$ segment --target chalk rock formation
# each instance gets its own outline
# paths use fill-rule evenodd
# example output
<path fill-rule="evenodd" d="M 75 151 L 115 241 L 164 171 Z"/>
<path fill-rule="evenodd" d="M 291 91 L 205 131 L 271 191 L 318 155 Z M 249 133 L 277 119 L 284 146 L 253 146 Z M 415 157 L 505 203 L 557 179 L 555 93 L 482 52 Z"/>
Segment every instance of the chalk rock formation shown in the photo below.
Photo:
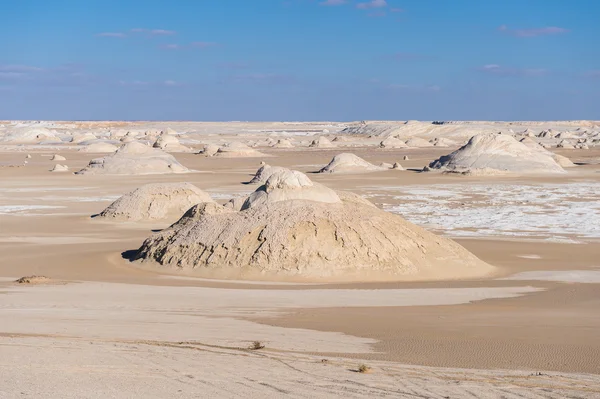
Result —
<path fill-rule="evenodd" d="M 250 184 L 264 184 L 270 176 L 276 173 L 284 171 L 289 169 L 283 167 L 264 164 L 257 171 L 255 175 L 249 183 Z"/>
<path fill-rule="evenodd" d="M 179 140 L 176 136 L 167 133 L 163 133 L 162 135 L 157 138 L 153 145 L 154 148 L 158 148 L 168 152 L 191 152 L 191 149 L 181 144 Z"/>
<path fill-rule="evenodd" d="M 171 155 L 159 150 L 138 142 L 133 142 L 124 145 L 115 152 L 102 158 L 92 159 L 87 167 L 76 173 L 79 174 L 114 174 L 118 175 L 145 174 L 184 173 L 190 171 L 182 165 Z"/>
<path fill-rule="evenodd" d="M 73 144 L 77 144 L 88 141 L 96 140 L 98 139 L 95 135 L 90 132 L 85 132 L 87 133 L 77 133 L 73 134 L 71 142 Z"/>
<path fill-rule="evenodd" d="M 213 156 L 234 158 L 241 157 L 255 157 L 264 156 L 266 155 L 250 147 L 243 143 L 239 142 L 233 142 L 219 148 L 218 151 Z"/>
<path fill-rule="evenodd" d="M 352 193 L 335 192 L 310 181 L 307 176 L 295 171 L 284 171 L 273 175 L 246 201 L 247 205 L 241 211 L 211 203 L 193 206 L 177 223 L 145 240 L 135 257 L 138 262 L 168 269 L 181 270 L 212 278 L 321 281 L 356 281 L 441 279 L 485 276 L 493 271 L 493 267 L 483 262 L 451 240 L 437 236 L 404 220 L 400 216 L 383 211 Z"/>
<path fill-rule="evenodd" d="M 47 141 L 60 142 L 60 140 L 54 131 L 41 127 L 29 128 L 21 127 L 8 130 L 6 136 L 0 137 L 0 141 L 4 142 L 19 143 L 37 143 Z"/>
<path fill-rule="evenodd" d="M 274 148 L 294 148 L 294 146 L 289 140 L 285 139 L 281 139 L 271 146 Z"/>
<path fill-rule="evenodd" d="M 457 145 L 458 144 L 454 141 L 450 139 L 442 137 L 438 137 L 440 138 L 435 138 L 430 141 L 430 142 L 433 146 L 442 147 L 452 147 Z"/>
<path fill-rule="evenodd" d="M 476 169 L 485 170 L 492 170 L 517 173 L 565 173 L 564 169 L 549 155 L 531 148 L 524 144 L 519 142 L 509 135 L 493 133 L 484 133 L 472 137 L 467 144 L 457 150 L 430 163 L 429 168 L 463 172 Z"/>
<path fill-rule="evenodd" d="M 65 161 L 66 159 L 65 157 L 57 154 L 54 154 L 51 159 L 53 161 Z"/>
<path fill-rule="evenodd" d="M 330 141 L 330 140 L 323 136 L 321 136 L 317 139 L 313 140 L 309 146 L 309 147 L 314 148 L 332 148 L 336 146 Z"/>
<path fill-rule="evenodd" d="M 169 219 L 173 221 L 179 219 L 191 206 L 201 203 L 214 201 L 209 195 L 190 183 L 152 183 L 140 187 L 124 195 L 118 199 L 101 212 L 98 217 L 108 219 L 134 221 L 145 221 Z"/>
<path fill-rule="evenodd" d="M 79 149 L 80 152 L 93 153 L 111 153 L 116 151 L 119 147 L 116 146 L 112 144 L 103 142 L 98 142 L 92 144 L 86 145 Z"/>
<path fill-rule="evenodd" d="M 409 139 L 405 142 L 408 147 L 419 148 L 431 147 L 434 145 L 433 144 L 426 140 L 418 137 L 414 137 Z"/>
<path fill-rule="evenodd" d="M 542 153 L 551 157 L 563 168 L 576 166 L 570 159 L 564 156 L 550 152 L 541 145 L 529 137 L 526 137 L 520 140 L 521 143 L 536 151 L 542 152 Z"/>
<path fill-rule="evenodd" d="M 49 171 L 54 172 L 66 172 L 69 170 L 68 166 L 59 164 L 57 164 Z"/>
<path fill-rule="evenodd" d="M 342 153 L 333 157 L 329 164 L 320 170 L 319 173 L 359 173 L 385 170 L 386 168 L 374 165 L 351 153 Z"/>
<path fill-rule="evenodd" d="M 220 147 L 214 144 L 208 144 L 204 146 L 202 153 L 202 154 L 206 156 L 214 156 L 218 152 Z"/>
<path fill-rule="evenodd" d="M 408 147 L 405 142 L 396 137 L 389 137 L 380 142 L 379 146 L 382 148 L 393 148 L 391 149 L 398 148 L 406 148 Z"/>

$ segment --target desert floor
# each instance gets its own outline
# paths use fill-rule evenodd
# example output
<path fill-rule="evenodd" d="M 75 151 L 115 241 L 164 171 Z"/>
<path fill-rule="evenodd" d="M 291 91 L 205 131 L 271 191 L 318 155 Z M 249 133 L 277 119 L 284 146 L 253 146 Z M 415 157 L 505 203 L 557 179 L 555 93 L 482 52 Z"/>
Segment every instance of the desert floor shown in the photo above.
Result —
<path fill-rule="evenodd" d="M 217 281 L 136 267 L 127 260 L 128 251 L 137 249 L 152 230 L 168 227 L 168 223 L 109 223 L 90 218 L 127 191 L 148 182 L 191 182 L 222 202 L 257 188 L 247 184 L 262 158 L 208 158 L 192 153 L 173 154 L 194 173 L 165 175 L 104 176 L 49 173 L 51 153 L 63 154 L 70 169 L 76 171 L 101 154 L 85 154 L 69 149 L 2 146 L 0 154 L 0 398 L 213 397 L 270 397 L 565 398 L 600 397 L 600 167 L 600 149 L 557 151 L 584 165 L 557 177 L 474 177 L 419 173 L 413 170 L 450 151 L 446 148 L 386 150 L 359 147 L 347 149 L 263 149 L 268 163 L 314 173 L 339 152 L 352 152 L 374 163 L 400 161 L 407 170 L 341 176 L 310 174 L 310 178 L 334 188 L 352 191 L 437 233 L 447 235 L 490 264 L 500 267 L 497 275 L 478 280 L 334 284 Z M 53 279 L 49 284 L 19 285 L 12 281 L 25 275 L 44 275 Z M 370 373 L 355 372 L 362 363 L 372 368 Z M 247 348 L 259 340 L 265 347 L 256 351 Z M 26 166 L 19 166 L 27 153 L 33 155 Z"/>

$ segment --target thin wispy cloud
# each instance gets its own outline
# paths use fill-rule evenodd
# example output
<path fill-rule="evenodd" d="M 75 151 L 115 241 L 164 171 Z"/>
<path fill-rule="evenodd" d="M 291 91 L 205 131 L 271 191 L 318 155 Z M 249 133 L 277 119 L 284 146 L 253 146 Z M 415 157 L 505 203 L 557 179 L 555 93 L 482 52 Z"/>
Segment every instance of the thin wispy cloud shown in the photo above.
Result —
<path fill-rule="evenodd" d="M 250 69 L 250 64 L 242 62 L 225 62 L 227 63 L 222 63 L 218 65 L 221 68 L 236 70 Z"/>
<path fill-rule="evenodd" d="M 148 86 L 150 83 L 146 81 L 136 80 L 132 81 L 128 81 L 120 80 L 118 83 L 122 86 L 135 86 L 140 87 Z"/>
<path fill-rule="evenodd" d="M 295 78 L 291 76 L 287 75 L 272 73 L 255 73 L 251 74 L 244 74 L 236 75 L 232 76 L 229 80 L 235 82 L 239 82 L 269 84 L 289 84 L 294 82 Z"/>
<path fill-rule="evenodd" d="M 86 72 L 82 65 L 76 64 L 63 64 L 56 66 L 44 68 L 28 65 L 6 64 L 0 64 L 0 81 L 9 82 L 14 85 L 34 85 L 37 87 L 70 87 L 88 85 L 95 83 L 98 78 Z"/>
<path fill-rule="evenodd" d="M 356 7 L 359 9 L 366 9 L 383 8 L 388 6 L 387 1 L 385 0 L 371 0 L 367 2 L 358 3 Z"/>
<path fill-rule="evenodd" d="M 213 42 L 197 41 L 198 42 L 193 42 L 189 45 L 192 47 L 197 48 L 204 48 L 213 47 L 217 45 L 217 43 Z"/>
<path fill-rule="evenodd" d="M 342 5 L 347 4 L 347 0 L 326 0 L 319 3 L 320 6 L 338 6 Z"/>
<path fill-rule="evenodd" d="M 385 87 L 390 90 L 396 91 L 425 92 L 438 92 L 442 90 L 441 86 L 435 85 L 422 85 L 400 84 L 390 84 Z"/>
<path fill-rule="evenodd" d="M 0 81 L 11 81 L 20 80 L 24 78 L 27 78 L 27 75 L 25 73 L 17 72 L 4 72 L 0 71 Z"/>
<path fill-rule="evenodd" d="M 26 65 L 10 64 L 0 64 L 0 72 L 10 73 L 19 73 L 38 72 L 43 71 L 43 68 L 41 68 L 33 66 Z"/>
<path fill-rule="evenodd" d="M 214 42 L 207 42 L 199 41 L 197 42 L 193 42 L 189 44 L 185 45 L 175 44 L 170 44 L 160 45 L 159 48 L 166 50 L 174 50 L 197 49 L 204 49 L 212 47 L 217 46 L 218 44 Z"/>
<path fill-rule="evenodd" d="M 557 27 L 553 26 L 540 28 L 524 29 L 512 29 L 505 25 L 503 25 L 498 28 L 499 31 L 512 36 L 525 38 L 528 37 L 535 37 L 553 35 L 563 34 L 569 32 L 569 30 L 565 28 Z"/>
<path fill-rule="evenodd" d="M 541 68 L 524 68 L 506 67 L 496 64 L 488 64 L 478 68 L 478 70 L 487 74 L 501 76 L 528 76 L 532 77 L 545 75 L 549 72 L 545 69 Z"/>
<path fill-rule="evenodd" d="M 167 44 L 165 45 L 158 46 L 162 49 L 167 50 L 179 50 L 183 48 L 184 47 L 178 44 Z"/>
<path fill-rule="evenodd" d="M 138 33 L 146 34 L 152 36 L 171 36 L 176 34 L 177 32 L 172 30 L 160 29 L 155 29 L 137 28 L 134 28 L 130 29 L 131 34 L 132 33 Z"/>
<path fill-rule="evenodd" d="M 168 36 L 177 34 L 176 33 L 176 32 L 171 30 L 157 29 L 152 29 L 154 30 L 150 30 L 150 34 L 153 35 Z"/>
<path fill-rule="evenodd" d="M 386 12 L 382 11 L 375 11 L 367 14 L 368 17 L 375 18 L 379 18 L 384 17 L 386 16 Z"/>
<path fill-rule="evenodd" d="M 94 35 L 97 37 L 101 37 L 120 38 L 125 38 L 126 36 L 126 34 L 119 32 L 104 32 Z"/>
<path fill-rule="evenodd" d="M 591 78 L 600 78 L 600 69 L 598 70 L 591 70 L 584 73 L 584 77 Z"/>
<path fill-rule="evenodd" d="M 433 57 L 426 55 L 413 53 L 403 52 L 399 52 L 394 54 L 383 57 L 389 60 L 391 60 L 400 62 L 419 61 L 431 60 Z"/>

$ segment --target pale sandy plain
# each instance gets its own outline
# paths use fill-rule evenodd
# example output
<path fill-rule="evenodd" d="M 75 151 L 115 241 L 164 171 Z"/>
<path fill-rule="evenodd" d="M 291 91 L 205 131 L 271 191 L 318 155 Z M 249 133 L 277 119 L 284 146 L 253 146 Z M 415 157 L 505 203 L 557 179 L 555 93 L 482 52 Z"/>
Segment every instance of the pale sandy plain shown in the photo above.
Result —
<path fill-rule="evenodd" d="M 151 182 L 189 182 L 211 194 L 219 203 L 257 188 L 247 184 L 263 159 L 206 157 L 193 153 L 172 153 L 192 173 L 126 176 L 71 174 L 102 154 L 79 152 L 76 143 L 0 143 L 0 398 L 250 397 L 600 398 L 600 149 L 550 149 L 582 165 L 556 176 L 460 176 L 416 172 L 429 162 L 456 149 L 442 147 L 382 149 L 377 145 L 383 138 L 354 136 L 331 149 L 307 148 L 317 134 L 333 139 L 348 125 L 340 123 L 289 124 L 281 123 L 52 123 L 49 128 L 63 133 L 107 129 L 171 129 L 186 133 L 179 141 L 197 151 L 208 143 L 218 144 L 232 140 L 257 142 L 268 163 L 314 173 L 340 152 L 351 152 L 374 164 L 400 162 L 405 169 L 338 175 L 308 173 L 311 179 L 335 189 L 349 190 L 436 233 L 451 237 L 484 261 L 499 268 L 496 274 L 476 280 L 390 282 L 341 284 L 210 280 L 134 266 L 126 258 L 154 230 L 168 227 L 168 222 L 135 223 L 98 221 L 90 218 L 129 190 Z M 593 123 L 504 124 L 483 123 L 455 125 L 435 133 L 420 125 L 411 135 L 429 139 L 444 134 L 461 144 L 479 130 L 573 129 Z M 19 285 L 12 281 L 25 275 L 44 275 L 53 279 L 49 284 Z M 65 156 L 70 172 L 50 173 L 53 153 Z M 290 138 L 297 147 L 281 149 L 267 146 L 265 139 Z M 361 363 L 371 367 L 371 373 L 355 372 Z M 250 351 L 253 341 L 260 341 L 266 348 Z"/>

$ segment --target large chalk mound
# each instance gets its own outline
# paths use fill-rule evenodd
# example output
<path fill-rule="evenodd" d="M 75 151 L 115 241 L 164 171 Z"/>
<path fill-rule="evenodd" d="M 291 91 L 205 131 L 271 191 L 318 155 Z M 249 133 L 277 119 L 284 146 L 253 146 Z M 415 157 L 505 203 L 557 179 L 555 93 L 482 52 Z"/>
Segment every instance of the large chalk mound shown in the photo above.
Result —
<path fill-rule="evenodd" d="M 168 154 L 161 150 L 153 148 L 138 142 L 132 142 L 123 145 L 114 153 L 102 158 L 92 159 L 86 168 L 81 170 L 76 174 L 113 174 L 117 175 L 148 174 L 183 173 L 190 171 L 178 162 L 172 155 Z"/>
<path fill-rule="evenodd" d="M 34 128 L 15 128 L 7 132 L 7 134 L 2 137 L 0 137 L 0 141 L 4 142 L 17 143 L 37 143 L 46 141 L 61 142 L 55 132 L 43 127 L 36 127 Z"/>
<path fill-rule="evenodd" d="M 455 151 L 432 162 L 429 166 L 430 168 L 461 172 L 482 170 L 519 173 L 565 173 L 564 169 L 550 155 L 519 142 L 508 134 L 486 133 L 473 136 L 467 144 Z"/>
<path fill-rule="evenodd" d="M 322 168 L 318 173 L 360 173 L 385 170 L 389 168 L 374 165 L 351 153 L 343 153 L 337 155 L 331 160 L 329 164 Z"/>
<path fill-rule="evenodd" d="M 277 166 L 273 166 L 265 164 L 260 167 L 257 171 L 254 176 L 248 184 L 265 184 L 268 178 L 272 175 L 276 173 L 288 170 L 288 169 L 283 167 Z"/>
<path fill-rule="evenodd" d="M 116 146 L 112 144 L 103 142 L 96 142 L 98 143 L 94 143 L 86 145 L 79 149 L 80 152 L 93 153 L 108 153 L 115 152 L 119 147 Z"/>
<path fill-rule="evenodd" d="M 155 183 L 142 186 L 124 195 L 118 199 L 101 212 L 97 217 L 107 219 L 134 221 L 147 221 L 169 219 L 174 221 L 181 217 L 189 208 L 196 204 L 213 201 L 209 195 L 190 183 Z"/>
<path fill-rule="evenodd" d="M 574 167 L 576 166 L 570 159 L 564 156 L 557 154 L 553 153 L 549 151 L 543 147 L 538 143 L 529 137 L 525 137 L 519 141 L 530 148 L 543 153 L 552 157 L 562 168 Z"/>
<path fill-rule="evenodd" d="M 313 140 L 309 146 L 311 148 L 334 148 L 335 146 L 330 140 L 323 136 L 321 136 L 317 139 Z"/>
<path fill-rule="evenodd" d="M 437 236 L 404 220 L 400 216 L 383 211 L 355 195 L 336 192 L 311 181 L 307 176 L 295 171 L 286 171 L 271 175 L 266 184 L 249 197 L 241 212 L 212 203 L 195 205 L 177 223 L 147 239 L 134 257 L 143 265 L 156 266 L 212 278 L 313 281 L 368 281 L 442 279 L 451 279 L 482 276 L 491 273 L 494 269 L 451 240 Z"/>
<path fill-rule="evenodd" d="M 171 134 L 164 133 L 156 139 L 153 145 L 154 148 L 158 148 L 168 152 L 191 152 L 192 150 L 188 147 L 182 145 L 177 137 Z"/>
<path fill-rule="evenodd" d="M 250 147 L 243 143 L 239 142 L 233 142 L 219 148 L 213 156 L 234 158 L 241 157 L 257 157 L 264 156 L 266 155 Z"/>

